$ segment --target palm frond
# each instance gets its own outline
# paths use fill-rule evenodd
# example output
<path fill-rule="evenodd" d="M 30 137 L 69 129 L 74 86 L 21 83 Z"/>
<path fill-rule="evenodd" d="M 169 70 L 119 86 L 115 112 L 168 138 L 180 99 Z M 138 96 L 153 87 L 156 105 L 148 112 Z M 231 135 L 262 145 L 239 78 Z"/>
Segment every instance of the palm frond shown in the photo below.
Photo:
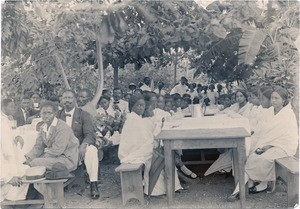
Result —
<path fill-rule="evenodd" d="M 249 64 L 249 65 L 253 64 L 260 49 L 261 45 L 265 39 L 267 35 L 263 30 L 255 29 L 257 30 L 247 30 L 244 32 L 239 44 L 238 60 L 238 64 Z"/>

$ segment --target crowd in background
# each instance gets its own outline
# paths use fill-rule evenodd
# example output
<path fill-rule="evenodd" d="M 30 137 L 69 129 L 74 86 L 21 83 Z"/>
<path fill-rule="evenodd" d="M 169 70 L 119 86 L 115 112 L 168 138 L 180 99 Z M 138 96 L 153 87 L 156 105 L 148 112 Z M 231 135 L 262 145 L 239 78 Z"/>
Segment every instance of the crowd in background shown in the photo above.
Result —
<path fill-rule="evenodd" d="M 246 149 L 249 163 L 245 167 L 250 180 L 263 182 L 256 188 L 257 192 L 265 190 L 265 182 L 274 178 L 274 165 L 269 161 L 280 152 L 280 156 L 293 155 L 296 148 L 297 125 L 294 114 L 288 101 L 288 94 L 286 90 L 281 88 L 273 88 L 269 86 L 255 87 L 248 90 L 224 88 L 221 84 L 203 85 L 189 82 L 185 77 L 181 77 L 180 82 L 173 87 L 170 92 L 166 91 L 163 82 L 158 82 L 155 89 L 149 77 L 145 77 L 143 81 L 137 85 L 130 83 L 127 90 L 124 94 L 121 88 L 104 89 L 100 97 L 96 99 L 89 89 L 81 89 L 77 92 L 68 89 L 61 92 L 56 96 L 46 100 L 37 93 L 24 94 L 19 103 L 12 98 L 2 98 L 2 117 L 9 122 L 7 128 L 13 129 L 32 123 L 39 133 L 36 143 L 30 152 L 25 155 L 26 160 L 23 164 L 31 167 L 38 166 L 44 166 L 50 171 L 57 162 L 64 164 L 69 171 L 73 171 L 83 163 L 89 177 L 92 199 L 99 199 L 98 182 L 99 162 L 103 157 L 103 149 L 109 147 L 118 147 L 118 156 L 121 163 L 133 163 L 140 162 L 145 164 L 146 168 L 144 177 L 145 193 L 147 193 L 147 177 L 151 164 L 152 151 L 155 145 L 154 138 L 160 131 L 166 118 L 181 118 L 192 115 L 191 105 L 199 105 L 213 109 L 214 114 L 240 115 L 249 119 L 252 134 L 260 133 L 258 139 L 262 135 L 269 140 L 266 144 L 260 143 L 258 148 L 253 140 L 246 140 Z M 181 161 L 182 150 L 176 150 L 175 161 L 178 171 L 190 178 L 197 178 L 197 175 L 187 168 Z M 166 193 L 163 171 L 151 195 L 160 195 Z M 281 133 L 271 135 L 263 131 L 268 130 L 275 131 L 274 127 L 286 125 L 282 120 L 287 120 L 293 127 L 286 127 Z M 261 178 L 256 178 L 257 173 L 253 167 L 253 159 L 260 161 L 265 168 L 258 174 Z M 282 141 L 286 140 L 286 130 L 289 130 L 290 140 L 294 147 L 282 145 Z M 21 137 L 11 136 L 13 143 L 24 143 Z M 252 154 L 254 148 L 254 152 L 258 155 L 268 151 L 271 155 L 260 158 Z M 182 189 L 176 173 L 176 190 Z M 233 200 L 237 199 L 238 190 L 236 189 L 230 197 Z M 12 184 L 20 184 L 20 179 L 16 178 Z M 286 113 L 276 116 L 282 109 Z M 1 143 L 11 143 L 2 139 Z M 261 123 L 268 118 L 267 124 Z M 265 174 L 267 168 L 270 174 Z M 263 152 L 257 154 L 262 148 Z M 274 139 L 274 143 L 268 139 Z M 6 174 L 14 176 L 16 174 Z M 269 124 L 273 124 L 271 128 Z"/>

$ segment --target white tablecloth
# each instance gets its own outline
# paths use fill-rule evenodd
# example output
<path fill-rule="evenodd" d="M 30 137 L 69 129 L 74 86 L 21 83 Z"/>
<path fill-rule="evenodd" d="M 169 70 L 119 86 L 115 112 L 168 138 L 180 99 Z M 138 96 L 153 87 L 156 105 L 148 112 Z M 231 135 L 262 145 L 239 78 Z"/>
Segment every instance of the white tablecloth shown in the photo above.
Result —
<path fill-rule="evenodd" d="M 21 126 L 14 130 L 13 131 L 15 136 L 20 136 L 22 137 L 24 141 L 24 145 L 22 149 L 21 148 L 19 144 L 18 145 L 17 147 L 18 151 L 18 157 L 21 162 L 24 162 L 25 160 L 25 159 L 24 155 L 28 153 L 33 147 L 36 141 L 36 139 L 38 135 L 38 131 L 35 130 L 35 126 L 29 124 L 27 125 Z"/>
<path fill-rule="evenodd" d="M 185 129 L 183 130 L 200 129 L 209 129 L 228 128 L 237 128 L 242 127 L 246 129 L 246 130 L 249 134 L 251 133 L 250 124 L 248 119 L 243 117 L 233 118 L 228 116 L 224 114 L 219 114 L 221 115 L 210 116 L 198 118 L 183 118 L 178 120 L 168 121 L 164 123 L 163 130 L 180 130 Z"/>

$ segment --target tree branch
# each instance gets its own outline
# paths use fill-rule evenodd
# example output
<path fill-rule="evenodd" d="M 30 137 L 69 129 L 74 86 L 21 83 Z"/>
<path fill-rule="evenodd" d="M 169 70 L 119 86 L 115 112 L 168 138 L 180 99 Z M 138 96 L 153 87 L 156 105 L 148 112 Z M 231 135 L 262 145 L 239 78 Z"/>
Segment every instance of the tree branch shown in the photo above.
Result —
<path fill-rule="evenodd" d="M 64 69 L 60 61 L 58 56 L 56 55 L 58 54 L 54 54 L 54 56 L 56 60 L 57 64 L 58 64 L 61 71 L 62 76 L 66 87 L 67 89 L 71 89 L 71 88 L 68 82 L 67 77 L 65 73 Z"/>

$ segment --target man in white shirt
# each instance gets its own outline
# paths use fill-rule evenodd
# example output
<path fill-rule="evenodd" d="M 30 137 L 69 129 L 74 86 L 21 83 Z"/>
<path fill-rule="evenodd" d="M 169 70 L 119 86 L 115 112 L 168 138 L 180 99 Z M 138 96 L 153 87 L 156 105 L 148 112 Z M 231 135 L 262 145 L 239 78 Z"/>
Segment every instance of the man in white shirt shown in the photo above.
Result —
<path fill-rule="evenodd" d="M 124 100 L 122 100 L 123 96 L 123 93 L 121 89 L 119 88 L 114 88 L 113 93 L 113 100 L 111 106 L 112 106 L 114 110 L 118 110 L 123 114 L 127 114 L 129 112 L 128 107 L 128 102 L 127 102 Z"/>
<path fill-rule="evenodd" d="M 164 96 L 166 93 L 164 89 L 163 91 L 164 83 L 160 81 L 161 82 L 158 82 L 157 86 L 158 88 L 153 91 L 156 93 L 156 94 Z"/>
<path fill-rule="evenodd" d="M 144 83 L 140 88 L 141 90 L 146 91 L 152 91 L 150 86 L 151 84 L 151 79 L 149 77 L 145 77 L 144 79 Z"/>
<path fill-rule="evenodd" d="M 170 95 L 177 93 L 181 95 L 182 97 L 183 95 L 183 94 L 187 93 L 188 89 L 187 83 L 187 79 L 183 76 L 183 78 L 182 76 L 179 84 L 178 84 L 171 90 Z"/>

